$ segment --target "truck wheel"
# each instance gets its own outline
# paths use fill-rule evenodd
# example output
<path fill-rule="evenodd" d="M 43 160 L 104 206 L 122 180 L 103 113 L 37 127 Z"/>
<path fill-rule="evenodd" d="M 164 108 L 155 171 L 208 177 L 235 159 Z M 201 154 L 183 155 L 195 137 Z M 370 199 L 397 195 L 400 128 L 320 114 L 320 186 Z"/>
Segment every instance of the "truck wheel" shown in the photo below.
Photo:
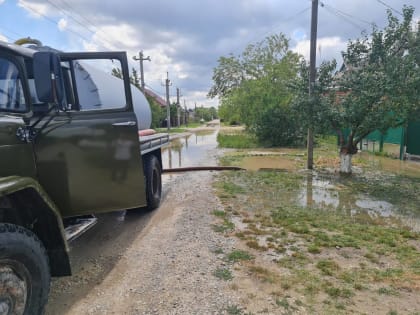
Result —
<path fill-rule="evenodd" d="M 153 154 L 145 157 L 144 167 L 144 171 L 146 179 L 146 187 L 147 209 L 152 210 L 158 207 L 160 203 L 162 191 L 161 168 L 160 164 L 157 158 Z"/>
<path fill-rule="evenodd" d="M 44 247 L 37 237 L 30 231 L 22 227 L 11 224 L 0 223 L 0 315 L 16 314 L 23 315 L 36 314 L 42 314 L 47 301 L 50 285 L 50 274 L 48 258 Z"/>

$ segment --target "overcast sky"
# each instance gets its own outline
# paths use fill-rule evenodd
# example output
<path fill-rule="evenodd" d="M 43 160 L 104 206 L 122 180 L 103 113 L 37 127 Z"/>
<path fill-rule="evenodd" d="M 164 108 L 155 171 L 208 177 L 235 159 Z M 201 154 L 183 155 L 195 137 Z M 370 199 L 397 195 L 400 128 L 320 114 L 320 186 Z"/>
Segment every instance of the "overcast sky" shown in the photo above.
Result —
<path fill-rule="evenodd" d="M 260 41 L 269 35 L 283 32 L 291 41 L 291 48 L 304 56 L 308 59 L 310 30 L 311 0 L 137 0 L 0 0 L 0 40 L 12 42 L 19 38 L 28 37 L 39 39 L 43 44 L 65 51 L 88 51 L 122 50 L 128 52 L 130 67 L 139 68 L 139 63 L 130 59 L 141 50 L 153 60 L 144 62 L 146 85 L 162 96 L 165 92 L 163 85 L 167 70 L 172 83 L 171 90 L 172 99 L 175 99 L 176 87 L 179 87 L 188 107 L 192 108 L 194 104 L 208 106 L 217 105 L 217 100 L 208 100 L 206 95 L 212 85 L 211 76 L 220 56 L 239 55 L 248 44 Z M 420 0 L 322 0 L 319 8 L 317 61 L 335 58 L 341 63 L 341 51 L 345 49 L 348 40 L 359 37 L 363 29 L 370 31 L 372 22 L 381 28 L 386 24 L 386 8 L 392 9 L 394 14 L 398 16 L 404 4 L 414 6 L 416 19 L 420 17 Z"/>

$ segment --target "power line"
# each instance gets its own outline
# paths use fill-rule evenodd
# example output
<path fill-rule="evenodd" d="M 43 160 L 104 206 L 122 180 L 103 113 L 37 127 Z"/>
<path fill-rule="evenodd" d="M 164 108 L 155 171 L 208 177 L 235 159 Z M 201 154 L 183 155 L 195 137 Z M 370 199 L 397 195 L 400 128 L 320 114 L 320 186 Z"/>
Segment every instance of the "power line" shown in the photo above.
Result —
<path fill-rule="evenodd" d="M 321 3 L 321 7 L 325 8 L 326 10 L 337 17 L 341 19 L 343 19 L 350 24 L 359 29 L 362 31 L 366 30 L 365 29 L 357 23 L 352 21 L 348 16 L 348 14 L 344 14 L 337 10 L 333 8 L 328 5 L 325 5 L 322 1 Z"/>
<path fill-rule="evenodd" d="M 247 46 L 253 42 L 258 38 L 266 37 L 268 33 L 269 34 L 274 33 L 275 30 L 279 28 L 279 26 L 275 26 L 269 30 L 259 35 L 255 36 L 244 45 Z M 309 6 L 304 9 L 300 11 L 299 11 L 288 18 L 284 19 L 281 24 L 283 25 L 284 23 L 289 22 L 308 11 L 311 9 L 311 6 Z M 240 49 L 240 47 L 238 47 L 238 48 L 234 50 L 234 52 Z M 209 62 L 209 63 L 205 65 L 208 65 L 214 62 Z"/>
<path fill-rule="evenodd" d="M 395 9 L 383 1 L 381 0 L 375 0 L 386 7 L 391 10 L 402 16 L 404 15 L 399 11 Z"/>
<path fill-rule="evenodd" d="M 53 24 L 57 26 L 58 22 L 42 13 L 39 11 L 31 7 L 24 4 L 25 3 L 20 3 L 20 5 L 24 8 L 33 12 L 34 13 L 43 17 L 48 21 Z M 78 32 L 75 31 L 70 29 L 66 29 L 70 32 L 78 36 L 87 41 L 89 41 L 91 40 L 87 38 L 83 35 Z"/>
<path fill-rule="evenodd" d="M 95 35 L 104 42 L 108 44 L 114 49 L 115 45 L 113 44 L 107 39 L 98 34 L 99 31 L 93 30 L 83 22 L 76 18 L 71 11 L 60 6 L 55 3 L 51 0 L 46 0 L 46 1 L 57 9 L 64 15 L 85 29 L 93 35 Z M 94 28 L 99 30 L 97 26 L 93 26 Z M 88 19 L 82 18 L 86 21 Z M 82 17 L 84 17 L 79 14 L 78 15 Z M 89 24 L 93 25 L 93 24 L 89 22 Z"/>
<path fill-rule="evenodd" d="M 372 26 L 374 23 L 360 18 L 345 12 L 334 7 L 330 5 L 323 2 L 321 2 L 321 6 L 328 7 L 335 11 L 339 14 L 358 21 L 366 24 Z"/>
<path fill-rule="evenodd" d="M 106 37 L 101 36 L 99 33 L 101 33 L 106 36 L 108 35 L 103 31 L 96 25 L 94 24 L 82 14 L 72 6 L 66 1 L 64 0 L 60 0 L 62 4 L 66 4 L 64 5 L 69 9 L 63 9 L 68 12 L 69 12 L 72 19 L 74 20 L 74 14 L 78 16 L 83 20 L 84 20 L 86 24 L 90 25 L 93 28 L 91 28 L 87 26 L 82 22 L 78 21 L 76 21 L 77 23 L 82 25 L 88 30 L 97 36 L 102 40 L 115 47 L 115 45 L 109 41 Z M 116 38 L 115 41 L 124 46 L 125 44 L 120 41 Z"/>

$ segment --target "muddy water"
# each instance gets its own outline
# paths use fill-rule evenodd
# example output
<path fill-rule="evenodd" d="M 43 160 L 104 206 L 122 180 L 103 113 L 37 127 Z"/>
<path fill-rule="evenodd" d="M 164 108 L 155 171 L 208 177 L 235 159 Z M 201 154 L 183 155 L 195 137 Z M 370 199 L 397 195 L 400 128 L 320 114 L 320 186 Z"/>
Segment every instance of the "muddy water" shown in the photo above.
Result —
<path fill-rule="evenodd" d="M 302 187 L 296 197 L 296 202 L 302 206 L 311 207 L 318 207 L 327 208 L 343 212 L 352 217 L 364 218 L 371 220 L 381 219 L 397 226 L 404 226 L 414 231 L 420 231 L 420 213 L 405 213 L 399 205 L 390 203 L 390 202 L 373 198 L 367 194 L 353 191 L 338 183 L 336 178 L 323 176 L 314 173 L 307 175 L 306 179 L 302 182 Z"/>
<path fill-rule="evenodd" d="M 313 172 L 307 172 L 302 181 L 299 189 L 293 198 L 297 204 L 305 207 L 326 208 L 343 212 L 351 216 L 366 217 L 366 219 L 379 219 L 398 223 L 408 227 L 413 230 L 420 231 L 420 213 L 409 213 L 398 204 L 393 204 L 389 201 L 376 199 L 367 194 L 360 191 L 356 191 L 340 180 L 340 176 L 336 174 L 329 174 Z M 275 151 L 267 151 L 254 153 L 248 152 L 251 156 L 245 157 L 239 165 L 249 170 L 260 170 L 269 169 L 285 171 L 296 171 L 302 168 L 302 159 L 305 159 L 299 153 L 288 150 L 283 152 Z M 370 170 L 377 171 L 375 170 L 383 171 L 392 176 L 391 174 L 420 178 L 420 162 L 403 161 L 369 155 L 362 155 L 363 159 L 367 161 Z"/>
<path fill-rule="evenodd" d="M 172 140 L 170 145 L 162 150 L 162 159 L 163 169 L 168 169 L 193 166 L 213 166 L 217 165 L 216 153 L 217 143 L 217 129 L 213 130 L 205 130 L 183 135 Z M 162 174 L 163 188 L 163 198 L 165 198 L 167 192 L 164 187 L 175 178 L 182 175 L 182 173 L 176 174 L 169 173 L 169 174 Z"/>
<path fill-rule="evenodd" d="M 217 148 L 217 130 L 207 130 L 205 131 L 200 131 L 177 138 L 171 141 L 171 145 L 163 149 L 162 156 L 163 169 L 168 169 L 182 167 L 216 165 L 216 160 L 211 151 Z"/>

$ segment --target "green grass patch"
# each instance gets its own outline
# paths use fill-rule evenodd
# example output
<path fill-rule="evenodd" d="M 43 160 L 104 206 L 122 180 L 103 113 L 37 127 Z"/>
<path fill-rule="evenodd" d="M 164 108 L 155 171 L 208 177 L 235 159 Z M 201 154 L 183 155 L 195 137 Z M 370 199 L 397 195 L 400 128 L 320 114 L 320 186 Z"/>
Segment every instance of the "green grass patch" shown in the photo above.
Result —
<path fill-rule="evenodd" d="M 322 259 L 317 262 L 316 267 L 325 275 L 332 276 L 337 273 L 340 269 L 339 265 L 334 261 L 332 260 L 326 259 Z"/>
<path fill-rule="evenodd" d="M 235 228 L 235 224 L 227 219 L 223 219 L 225 220 L 220 224 L 216 224 L 212 225 L 212 227 L 215 232 L 222 233 L 233 231 Z"/>
<path fill-rule="evenodd" d="M 215 270 L 213 274 L 216 278 L 227 281 L 233 279 L 233 276 L 230 270 L 226 268 L 219 268 Z"/>
<path fill-rule="evenodd" d="M 226 258 L 228 261 L 235 262 L 246 260 L 252 260 L 254 257 L 249 253 L 245 251 L 240 250 L 237 250 L 233 251 L 226 256 Z"/>
<path fill-rule="evenodd" d="M 217 137 L 217 139 L 219 147 L 224 148 L 232 148 L 241 149 L 256 148 L 257 146 L 257 142 L 256 138 L 250 135 L 245 133 L 235 134 L 227 134 L 219 133 Z"/>
<path fill-rule="evenodd" d="M 224 218 L 225 216 L 226 218 L 226 212 L 222 210 L 215 210 L 211 213 L 214 215 L 218 217 Z"/>

